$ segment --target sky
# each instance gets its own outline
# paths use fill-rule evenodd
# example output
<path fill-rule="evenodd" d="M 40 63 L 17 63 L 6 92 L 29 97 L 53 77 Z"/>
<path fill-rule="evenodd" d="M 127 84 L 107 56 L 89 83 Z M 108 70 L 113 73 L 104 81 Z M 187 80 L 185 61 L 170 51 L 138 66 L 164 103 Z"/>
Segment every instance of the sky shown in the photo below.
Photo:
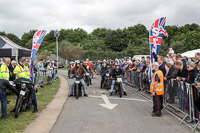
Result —
<path fill-rule="evenodd" d="M 166 25 L 176 25 L 181 26 L 187 24 L 196 23 L 200 25 L 200 0 L 137 0 L 0 0 L 0 31 L 4 31 L 7 33 L 13 33 L 20 37 L 21 37 L 23 33 L 28 32 L 33 29 L 44 29 L 48 31 L 58 29 L 70 29 L 81 28 L 85 30 L 89 33 L 98 28 L 108 28 L 112 29 L 123 28 L 136 25 L 137 24 L 144 24 L 148 29 L 155 20 L 161 17 L 167 17 L 166 21 Z"/>

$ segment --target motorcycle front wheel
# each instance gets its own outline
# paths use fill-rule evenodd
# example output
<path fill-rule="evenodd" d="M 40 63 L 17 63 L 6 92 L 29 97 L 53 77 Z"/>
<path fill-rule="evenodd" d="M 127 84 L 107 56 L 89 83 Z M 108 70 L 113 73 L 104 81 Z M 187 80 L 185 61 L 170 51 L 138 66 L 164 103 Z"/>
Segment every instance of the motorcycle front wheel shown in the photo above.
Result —
<path fill-rule="evenodd" d="M 19 98 L 17 102 L 17 104 L 15 110 L 15 118 L 18 118 L 19 114 L 20 113 L 23 100 L 22 98 Z"/>

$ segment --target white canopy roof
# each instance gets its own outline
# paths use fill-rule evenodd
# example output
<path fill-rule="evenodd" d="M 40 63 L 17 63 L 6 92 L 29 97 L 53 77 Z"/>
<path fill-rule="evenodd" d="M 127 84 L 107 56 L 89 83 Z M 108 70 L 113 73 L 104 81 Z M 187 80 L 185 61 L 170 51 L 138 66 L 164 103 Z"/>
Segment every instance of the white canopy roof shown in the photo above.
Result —
<path fill-rule="evenodd" d="M 200 49 L 196 49 L 194 50 L 188 51 L 181 54 L 183 56 L 191 57 L 195 57 L 195 53 L 200 52 Z"/>

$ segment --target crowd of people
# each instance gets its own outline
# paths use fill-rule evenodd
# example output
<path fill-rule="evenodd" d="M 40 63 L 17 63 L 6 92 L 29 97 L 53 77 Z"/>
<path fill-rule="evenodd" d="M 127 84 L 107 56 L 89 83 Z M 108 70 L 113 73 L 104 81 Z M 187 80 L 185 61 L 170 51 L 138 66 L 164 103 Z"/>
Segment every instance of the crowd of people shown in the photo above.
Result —
<path fill-rule="evenodd" d="M 73 78 L 72 83 L 71 81 L 69 96 L 73 96 L 73 89 L 75 84 L 76 78 L 79 79 L 83 87 L 84 96 L 88 97 L 87 91 L 86 80 L 86 74 L 89 73 L 90 74 L 88 83 L 92 86 L 92 78 L 94 75 L 94 73 L 101 75 L 100 88 L 104 88 L 103 84 L 105 80 L 106 73 L 109 73 L 110 81 L 110 96 L 112 96 L 115 85 L 116 80 L 118 75 L 120 75 L 125 79 L 127 79 L 127 72 L 143 73 L 144 75 L 141 81 L 145 88 L 141 88 L 140 85 L 139 91 L 143 90 L 147 90 L 152 93 L 153 99 L 153 107 L 152 116 L 161 116 L 161 111 L 163 107 L 163 95 L 167 92 L 169 96 L 167 98 L 168 103 L 172 104 L 175 103 L 176 97 L 177 96 L 181 102 L 181 99 L 185 101 L 185 90 L 178 89 L 178 84 L 177 82 L 181 81 L 185 83 L 197 85 L 195 86 L 200 89 L 200 52 L 195 53 L 195 58 L 190 58 L 184 57 L 180 54 L 175 54 L 172 48 L 169 46 L 169 52 L 165 57 L 161 56 L 154 56 L 154 62 L 152 65 L 150 56 L 143 57 L 140 59 L 133 57 L 116 58 L 115 60 L 99 60 L 95 62 L 92 62 L 88 60 L 84 61 L 77 60 L 74 62 L 70 62 L 68 67 L 69 71 L 68 74 L 69 78 Z M 30 80 L 29 61 L 27 58 L 18 60 L 20 61 L 18 62 L 9 58 L 0 58 L 0 83 L 5 87 L 0 87 L 0 95 L 2 114 L 1 118 L 6 118 L 7 116 L 6 110 L 7 106 L 6 93 L 6 87 L 11 89 L 17 95 L 19 94 L 18 90 L 12 87 L 7 81 L 13 81 L 19 78 L 25 78 Z M 34 68 L 34 85 L 32 93 L 33 103 L 34 108 L 33 112 L 37 112 L 37 102 L 35 94 L 36 90 L 40 87 L 43 87 L 43 75 L 47 76 L 47 84 L 51 84 L 55 79 L 57 72 L 57 61 L 52 60 L 46 61 L 40 59 L 38 63 L 34 62 L 33 64 Z M 122 81 L 122 90 L 124 95 L 127 95 L 126 89 Z M 185 103 L 184 105 L 180 105 L 180 109 L 184 110 Z M 149 76 L 150 71 L 152 73 L 152 77 L 151 82 Z M 198 96 L 197 97 L 193 100 L 200 101 Z M 77 77 L 73 77 L 75 75 L 80 75 Z M 200 106 L 196 107 L 200 109 Z M 175 85 L 175 81 L 177 81 Z"/>
<path fill-rule="evenodd" d="M 186 92 L 185 90 L 181 91 L 178 88 L 178 83 L 174 84 L 174 81 L 172 84 L 172 79 L 176 81 L 183 81 L 184 83 L 195 84 L 200 89 L 200 52 L 195 53 L 195 57 L 193 58 L 184 57 L 180 54 L 175 54 L 173 49 L 170 46 L 168 53 L 165 57 L 161 56 L 154 56 L 154 63 L 150 66 L 151 62 L 150 56 L 143 57 L 140 59 L 133 57 L 126 57 L 113 60 L 100 60 L 91 63 L 90 69 L 97 74 L 101 74 L 101 81 L 100 85 L 101 89 L 105 77 L 105 73 L 110 72 L 110 78 L 112 82 L 110 89 L 110 95 L 112 96 L 113 87 L 115 83 L 116 75 L 120 74 L 127 78 L 127 76 L 125 72 L 129 72 L 134 71 L 138 73 L 144 73 L 143 79 L 141 82 L 147 86 L 144 86 L 146 91 L 148 89 L 152 93 L 153 97 L 154 104 L 153 109 L 152 116 L 161 116 L 161 110 L 163 107 L 163 96 L 166 91 L 169 95 L 167 101 L 172 104 L 175 103 L 176 96 L 178 96 L 180 102 L 182 98 L 184 101 L 187 96 L 181 94 Z M 84 69 L 85 63 L 72 62 L 71 67 L 75 67 L 71 74 L 73 74 L 76 70 L 77 63 L 82 65 Z M 149 81 L 149 67 L 152 67 L 152 79 L 153 80 Z M 72 89 L 75 82 L 72 82 L 70 90 L 70 96 L 73 96 Z M 184 110 L 184 109 L 187 103 L 187 101 L 184 105 L 180 105 L 180 109 Z M 124 95 L 127 95 L 124 85 L 122 86 Z M 89 71 L 86 68 L 81 71 Z M 139 91 L 145 89 L 140 87 Z M 84 72 L 82 77 L 84 80 Z M 198 98 L 193 99 L 198 101 Z M 86 91 L 85 92 L 86 95 Z"/>
<path fill-rule="evenodd" d="M 19 60 L 19 62 L 9 59 L 11 58 L 5 57 L 7 58 L 0 58 L 0 90 L 1 110 L 2 114 L 1 118 L 6 120 L 7 116 L 7 104 L 8 102 L 6 97 L 9 91 L 8 89 L 12 90 L 18 97 L 19 93 L 19 90 L 15 86 L 11 85 L 11 83 L 10 81 L 28 80 L 33 86 L 31 89 L 32 103 L 34 108 L 33 109 L 33 113 L 39 112 L 38 111 L 36 95 L 37 90 L 44 87 L 43 76 L 47 76 L 47 84 L 50 84 L 54 82 L 56 77 L 57 71 L 57 61 L 52 60 L 48 61 L 44 61 L 43 59 L 40 59 L 39 62 L 33 62 L 33 67 L 34 65 L 33 72 L 33 80 L 31 80 L 29 65 L 29 59 L 27 58 L 23 58 Z M 12 111 L 13 112 L 15 111 L 15 107 Z"/>

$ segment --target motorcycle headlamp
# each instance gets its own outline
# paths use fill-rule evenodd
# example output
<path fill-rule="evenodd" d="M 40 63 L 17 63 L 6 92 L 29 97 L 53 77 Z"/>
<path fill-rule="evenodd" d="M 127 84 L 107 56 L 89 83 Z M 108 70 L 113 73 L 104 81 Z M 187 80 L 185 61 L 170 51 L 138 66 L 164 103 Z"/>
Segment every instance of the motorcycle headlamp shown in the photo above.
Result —
<path fill-rule="evenodd" d="M 24 83 L 22 83 L 21 86 L 22 89 L 25 89 L 26 88 L 26 84 Z"/>

